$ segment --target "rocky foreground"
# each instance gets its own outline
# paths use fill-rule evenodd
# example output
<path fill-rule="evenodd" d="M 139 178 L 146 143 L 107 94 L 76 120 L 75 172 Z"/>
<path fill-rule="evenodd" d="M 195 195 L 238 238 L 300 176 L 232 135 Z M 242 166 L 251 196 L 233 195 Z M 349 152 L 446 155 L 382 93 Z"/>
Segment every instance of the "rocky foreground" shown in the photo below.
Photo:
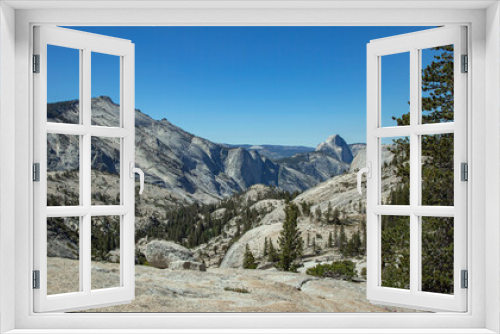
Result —
<path fill-rule="evenodd" d="M 94 309 L 85 312 L 413 312 L 406 309 L 372 305 L 366 299 L 366 283 L 356 283 L 330 279 L 321 279 L 303 274 L 287 273 L 269 270 L 219 269 L 209 269 L 205 272 L 186 270 L 159 269 L 147 266 L 136 266 L 136 298 L 130 304 Z M 54 293 L 56 288 L 62 291 L 74 291 L 71 286 L 76 283 L 72 280 L 64 281 L 64 277 L 75 277 L 78 272 L 78 261 L 53 257 L 48 259 L 48 272 L 49 292 Z M 111 282 L 119 282 L 119 265 L 111 263 L 92 262 L 93 286 L 109 287 Z"/>

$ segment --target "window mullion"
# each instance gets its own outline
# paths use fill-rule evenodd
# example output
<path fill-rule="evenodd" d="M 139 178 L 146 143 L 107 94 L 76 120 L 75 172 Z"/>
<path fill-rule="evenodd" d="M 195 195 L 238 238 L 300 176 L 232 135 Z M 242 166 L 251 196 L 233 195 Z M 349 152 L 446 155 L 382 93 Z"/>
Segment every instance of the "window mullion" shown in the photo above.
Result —
<path fill-rule="evenodd" d="M 420 203 L 420 148 L 420 142 L 419 135 L 415 133 L 415 129 L 419 123 L 419 85 L 420 81 L 419 50 L 414 48 L 410 50 L 410 126 L 412 130 L 410 134 L 410 203 L 411 210 L 410 219 L 410 289 L 411 293 L 416 293 L 419 288 L 419 268 L 420 258 L 418 234 L 419 217 L 415 214 L 414 210 Z"/>
<path fill-rule="evenodd" d="M 90 293 L 91 289 L 91 217 L 90 213 L 91 199 L 91 134 L 90 131 L 82 136 L 82 143 L 80 163 L 81 176 L 82 206 L 89 209 L 83 217 L 83 221 L 80 238 L 81 242 L 80 249 L 81 259 L 80 263 L 81 267 L 80 274 L 84 292 Z M 89 128 L 91 124 L 91 51 L 85 48 L 82 53 L 83 57 L 81 72 L 81 100 L 82 122 L 85 127 Z"/>
<path fill-rule="evenodd" d="M 415 89 L 413 92 L 416 97 L 415 106 L 415 117 L 411 120 L 416 130 L 427 129 L 422 124 L 422 51 L 416 48 L 415 53 L 415 76 L 414 81 L 416 85 Z M 413 216 L 415 221 L 413 225 L 415 238 L 412 241 L 416 250 L 416 266 L 412 269 L 415 273 L 414 278 L 416 281 L 414 285 L 418 291 L 422 291 L 422 216 L 417 216 L 417 212 L 413 211 L 414 215 Z M 414 192 L 415 194 L 414 202 L 419 209 L 422 204 L 422 134 L 427 133 L 424 131 L 419 131 L 414 134 L 415 141 L 414 150 L 416 151 L 415 155 L 416 155 L 415 167 L 409 167 L 414 169 L 416 181 Z M 438 128 L 444 131 L 442 124 Z"/>

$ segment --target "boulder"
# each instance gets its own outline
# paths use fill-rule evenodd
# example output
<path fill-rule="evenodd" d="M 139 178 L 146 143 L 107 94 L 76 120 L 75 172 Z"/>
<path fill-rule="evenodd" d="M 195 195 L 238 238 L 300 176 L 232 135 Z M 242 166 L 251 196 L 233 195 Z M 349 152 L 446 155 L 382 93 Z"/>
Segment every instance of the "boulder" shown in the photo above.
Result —
<path fill-rule="evenodd" d="M 179 261 L 188 261 L 195 262 L 192 252 L 186 248 L 180 245 L 176 244 L 172 242 L 160 240 L 155 240 L 148 243 L 146 247 L 145 254 L 147 260 L 150 265 L 161 269 L 168 268 L 172 262 Z"/>
<path fill-rule="evenodd" d="M 175 262 L 171 262 L 169 268 L 173 270 L 189 270 L 206 271 L 206 267 L 204 263 L 189 261 L 173 261 Z"/>
<path fill-rule="evenodd" d="M 108 253 L 108 261 L 112 263 L 120 263 L 120 249 L 116 249 L 111 251 Z"/>

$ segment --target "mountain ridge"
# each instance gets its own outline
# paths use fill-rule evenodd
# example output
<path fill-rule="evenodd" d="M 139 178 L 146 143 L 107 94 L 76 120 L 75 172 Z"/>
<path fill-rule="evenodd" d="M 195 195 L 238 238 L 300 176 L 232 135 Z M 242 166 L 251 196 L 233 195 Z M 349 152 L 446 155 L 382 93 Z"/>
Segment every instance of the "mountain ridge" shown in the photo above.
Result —
<path fill-rule="evenodd" d="M 221 144 L 231 148 L 240 147 L 249 150 L 253 150 L 258 151 L 261 155 L 265 156 L 275 162 L 280 159 L 285 158 L 291 157 L 297 154 L 301 153 L 305 153 L 314 151 L 314 147 L 303 146 L 299 145 L 284 145 L 262 144 Z"/>
<path fill-rule="evenodd" d="M 190 133 L 174 125 L 166 119 L 156 120 L 136 108 L 135 112 L 136 126 L 136 165 L 144 171 L 146 182 L 168 189 L 177 197 L 189 202 L 197 202 L 208 203 L 220 200 L 247 189 L 255 184 L 262 184 L 291 192 L 306 190 L 335 175 L 341 174 L 349 169 L 350 149 L 342 138 L 338 135 L 318 151 L 299 153 L 292 156 L 302 161 L 276 162 L 255 150 L 218 144 Z M 119 171 L 120 163 L 116 156 L 120 145 L 115 141 L 96 137 L 93 143 L 93 168 L 106 172 Z M 114 125 L 119 118 L 120 107 L 107 96 L 92 98 L 92 125 L 109 126 Z M 63 159 L 54 153 L 61 152 L 61 146 L 65 147 L 64 152 L 75 152 L 78 144 L 73 140 L 67 140 L 63 143 L 64 136 L 59 139 L 52 138 L 47 145 L 48 154 L 56 155 L 56 160 L 52 160 L 51 170 L 70 170 L 78 168 L 78 159 L 72 159 L 68 153 Z M 78 123 L 78 101 L 65 101 L 48 104 L 48 122 L 57 122 Z M 335 146 L 336 142 L 341 143 L 339 147 Z"/>

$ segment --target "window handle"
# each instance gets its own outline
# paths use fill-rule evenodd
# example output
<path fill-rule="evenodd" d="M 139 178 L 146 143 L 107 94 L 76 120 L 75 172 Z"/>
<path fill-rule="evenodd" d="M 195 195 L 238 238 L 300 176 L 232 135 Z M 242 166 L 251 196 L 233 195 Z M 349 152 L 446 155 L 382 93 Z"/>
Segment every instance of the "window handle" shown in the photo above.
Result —
<path fill-rule="evenodd" d="M 360 169 L 357 174 L 357 187 L 359 194 L 362 194 L 361 184 L 362 182 L 362 174 L 365 173 L 366 173 L 368 178 L 371 178 L 371 162 L 368 162 L 366 167 Z"/>
<path fill-rule="evenodd" d="M 135 167 L 135 165 L 133 161 L 131 161 L 129 166 L 130 176 L 131 179 L 135 179 L 135 173 L 139 174 L 140 180 L 140 186 L 139 195 L 142 195 L 144 188 L 144 172 L 139 168 Z"/>

